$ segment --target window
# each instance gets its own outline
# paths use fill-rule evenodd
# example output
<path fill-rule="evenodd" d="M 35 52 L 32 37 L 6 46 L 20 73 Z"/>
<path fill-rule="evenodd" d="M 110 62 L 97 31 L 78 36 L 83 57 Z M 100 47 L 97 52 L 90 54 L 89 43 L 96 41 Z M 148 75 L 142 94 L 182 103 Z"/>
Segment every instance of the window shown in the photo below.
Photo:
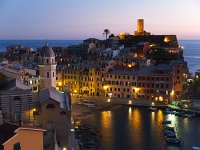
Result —
<path fill-rule="evenodd" d="M 53 64 L 53 60 L 52 58 L 52 62 Z"/>
<path fill-rule="evenodd" d="M 47 72 L 47 78 L 49 78 L 49 72 Z"/>
<path fill-rule="evenodd" d="M 55 105 L 51 103 L 46 105 L 46 109 L 51 109 L 55 108 Z"/>
<path fill-rule="evenodd" d="M 53 78 L 54 76 L 54 71 L 53 73 Z"/>
<path fill-rule="evenodd" d="M 21 150 L 21 148 L 20 143 L 15 143 L 14 146 L 14 150 Z"/>
<path fill-rule="evenodd" d="M 47 65 L 49 62 L 49 60 L 47 58 L 46 61 Z"/>

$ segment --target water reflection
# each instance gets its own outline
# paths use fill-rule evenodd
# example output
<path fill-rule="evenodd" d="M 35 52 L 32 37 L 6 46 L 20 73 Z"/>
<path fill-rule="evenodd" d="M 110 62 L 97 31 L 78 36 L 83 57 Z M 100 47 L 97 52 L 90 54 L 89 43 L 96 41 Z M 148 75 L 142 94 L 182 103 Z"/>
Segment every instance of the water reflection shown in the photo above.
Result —
<path fill-rule="evenodd" d="M 163 120 L 164 116 L 163 112 L 160 110 L 158 110 L 157 115 L 157 119 L 160 124 L 162 120 Z"/>
<path fill-rule="evenodd" d="M 173 115 L 166 115 L 160 110 L 152 112 L 147 109 L 139 108 L 124 107 L 120 107 L 116 109 L 112 109 L 109 111 L 97 112 L 97 114 L 90 118 L 86 121 L 95 127 L 95 128 L 99 130 L 101 135 L 100 142 L 100 149 L 107 150 L 133 150 L 131 149 L 138 150 L 166 150 L 164 149 L 170 150 L 191 149 L 191 147 L 195 145 L 200 146 L 200 118 L 186 118 L 180 117 Z M 179 147 L 174 147 L 169 146 L 165 147 L 165 139 L 162 132 L 161 123 L 163 119 L 171 120 L 173 124 L 169 126 L 174 126 L 177 134 L 177 137 L 184 141 L 184 144 Z"/>
<path fill-rule="evenodd" d="M 101 114 L 101 119 L 102 127 L 106 129 L 110 128 L 111 122 L 111 111 L 103 111 Z"/>
<path fill-rule="evenodd" d="M 130 106 L 128 112 L 129 117 L 129 121 L 133 120 L 132 119 L 132 108 Z"/>

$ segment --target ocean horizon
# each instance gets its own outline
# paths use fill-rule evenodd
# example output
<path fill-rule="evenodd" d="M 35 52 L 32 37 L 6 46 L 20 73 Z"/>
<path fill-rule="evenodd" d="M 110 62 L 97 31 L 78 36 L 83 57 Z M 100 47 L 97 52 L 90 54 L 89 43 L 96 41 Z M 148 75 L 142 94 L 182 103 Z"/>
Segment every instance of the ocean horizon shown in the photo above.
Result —
<path fill-rule="evenodd" d="M 200 61 L 200 40 L 178 40 L 179 44 L 183 46 L 184 48 L 184 56 L 185 60 L 188 64 L 188 66 L 190 73 L 194 74 L 195 72 L 196 71 L 200 69 L 200 65 L 199 67 Z M 37 50 L 36 49 L 41 47 L 44 45 L 45 45 L 46 40 L 0 40 L 0 52 L 6 52 L 6 47 L 10 45 L 22 45 L 26 47 L 33 48 L 33 50 Z M 67 47 L 71 45 L 77 45 L 83 42 L 83 40 L 48 40 L 49 45 L 52 47 L 56 46 L 59 47 Z"/>

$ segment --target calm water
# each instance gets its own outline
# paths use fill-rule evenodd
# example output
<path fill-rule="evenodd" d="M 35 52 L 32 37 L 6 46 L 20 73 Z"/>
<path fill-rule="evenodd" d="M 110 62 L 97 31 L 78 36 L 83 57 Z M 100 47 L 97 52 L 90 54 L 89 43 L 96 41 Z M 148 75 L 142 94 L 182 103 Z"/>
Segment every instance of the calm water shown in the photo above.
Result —
<path fill-rule="evenodd" d="M 103 150 L 166 150 L 190 150 L 194 146 L 200 146 L 200 118 L 196 117 L 192 118 L 186 118 L 178 117 L 174 115 L 165 115 L 161 110 L 155 111 L 157 112 L 152 112 L 147 109 L 143 108 L 134 108 L 122 106 L 123 107 L 112 109 L 108 111 L 98 112 L 92 115 L 85 120 L 91 128 L 100 130 L 100 135 L 102 136 L 100 140 L 100 149 Z M 165 146 L 165 140 L 163 136 L 162 130 L 160 126 L 160 122 L 164 119 L 162 118 L 167 118 L 168 120 L 172 120 L 172 125 L 176 127 L 176 131 L 184 143 L 180 147 L 169 146 Z"/>
<path fill-rule="evenodd" d="M 199 69 L 200 69 L 200 41 L 196 40 L 197 41 L 184 40 L 180 40 L 179 42 L 183 47 L 184 45 L 184 55 L 185 59 L 188 63 L 188 66 L 191 73 L 194 74 L 195 71 Z M 18 44 L 24 45 L 25 47 L 29 47 L 35 49 L 44 45 L 45 44 L 45 40 L 0 40 L 0 52 L 5 51 L 6 51 L 6 47 L 9 45 L 13 45 Z M 69 44 L 74 45 L 79 44 L 83 41 L 79 40 L 49 40 L 49 45 L 52 46 L 60 46 L 65 47 L 71 45 Z"/>
<path fill-rule="evenodd" d="M 193 74 L 194 74 L 196 70 L 200 69 L 200 64 L 199 66 L 200 62 L 200 41 L 198 40 L 190 41 L 192 40 L 186 40 L 182 41 L 179 41 L 179 42 L 183 47 L 184 45 L 184 57 L 185 59 L 188 63 L 189 71 Z"/>
<path fill-rule="evenodd" d="M 6 47 L 9 45 L 22 45 L 26 47 L 33 48 L 34 50 L 41 47 L 45 45 L 46 41 L 44 40 L 0 40 L 0 52 L 5 51 L 6 51 Z M 54 46 L 66 47 L 70 45 L 76 45 L 82 43 L 82 41 L 80 40 L 48 40 L 49 45 L 53 47 Z"/>

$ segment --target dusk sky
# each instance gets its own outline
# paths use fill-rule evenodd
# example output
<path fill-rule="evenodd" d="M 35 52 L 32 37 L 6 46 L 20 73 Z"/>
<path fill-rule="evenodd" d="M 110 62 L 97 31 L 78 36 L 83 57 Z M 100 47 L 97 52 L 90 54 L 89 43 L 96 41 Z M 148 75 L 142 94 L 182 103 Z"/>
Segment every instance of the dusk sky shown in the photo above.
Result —
<path fill-rule="evenodd" d="M 200 0 L 0 0 L 0 39 L 84 39 L 90 37 L 103 38 L 102 33 L 105 28 L 107 28 L 116 35 L 122 32 L 127 32 L 131 34 L 136 30 L 137 19 L 142 17 L 145 21 L 145 30 L 150 32 L 153 34 L 176 34 L 179 39 L 200 39 Z"/>

